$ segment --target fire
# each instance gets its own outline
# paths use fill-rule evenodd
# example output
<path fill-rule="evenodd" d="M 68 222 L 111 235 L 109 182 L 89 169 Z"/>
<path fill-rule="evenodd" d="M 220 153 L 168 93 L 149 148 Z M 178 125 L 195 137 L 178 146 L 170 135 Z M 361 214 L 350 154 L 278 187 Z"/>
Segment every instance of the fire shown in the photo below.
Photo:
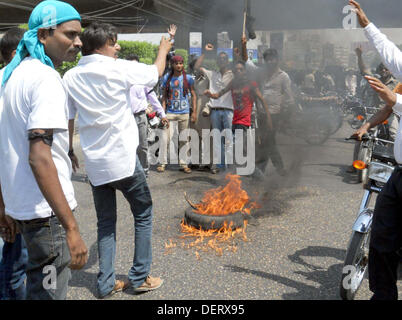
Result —
<path fill-rule="evenodd" d="M 200 258 L 199 251 L 207 252 L 210 250 L 214 251 L 218 256 L 222 256 L 225 250 L 235 252 L 237 251 L 237 247 L 234 243 L 236 239 L 240 237 L 243 241 L 249 241 L 246 234 L 247 220 L 244 221 L 244 226 L 241 228 L 232 229 L 232 223 L 228 225 L 226 223 L 221 229 L 216 229 L 204 230 L 200 228 L 199 229 L 188 225 L 182 219 L 181 226 L 181 230 L 183 234 L 180 238 L 183 239 L 192 239 L 190 242 L 183 246 L 188 249 L 193 248 L 197 249 L 196 256 L 199 261 Z"/>
<path fill-rule="evenodd" d="M 239 175 L 228 174 L 225 178 L 228 182 L 226 186 L 210 190 L 206 192 L 200 204 L 196 204 L 197 213 L 207 215 L 215 215 L 219 216 L 232 214 L 240 211 L 247 214 L 250 214 L 250 210 L 258 207 L 257 203 L 251 203 L 249 209 L 244 207 L 249 203 L 250 199 L 246 191 L 241 188 L 241 181 Z"/>
<path fill-rule="evenodd" d="M 183 219 L 180 225 L 182 234 L 179 238 L 182 240 L 181 247 L 187 249 L 194 249 L 197 261 L 201 259 L 200 252 L 214 251 L 219 257 L 223 255 L 225 251 L 236 253 L 238 249 L 236 243 L 237 239 L 248 241 L 246 233 L 247 225 L 247 220 L 243 220 L 243 226 L 238 228 L 233 228 L 233 222 L 228 223 L 224 222 L 224 227 L 206 230 L 194 227 L 186 224 Z M 250 199 L 246 191 L 241 188 L 241 183 L 240 176 L 229 174 L 225 178 L 228 182 L 225 186 L 210 190 L 205 193 L 200 204 L 189 204 L 196 208 L 198 214 L 222 216 L 232 214 L 239 212 L 250 214 L 251 210 L 260 206 L 254 202 L 250 203 Z M 165 244 L 166 254 L 171 249 L 176 247 L 176 244 L 171 241 Z"/>

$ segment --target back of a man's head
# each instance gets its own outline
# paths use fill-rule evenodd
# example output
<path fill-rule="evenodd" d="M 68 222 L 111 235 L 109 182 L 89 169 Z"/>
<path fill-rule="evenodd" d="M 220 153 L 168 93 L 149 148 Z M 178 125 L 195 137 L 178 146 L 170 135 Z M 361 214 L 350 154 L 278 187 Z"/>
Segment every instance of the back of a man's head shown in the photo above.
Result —
<path fill-rule="evenodd" d="M 13 57 L 13 53 L 17 48 L 17 47 L 25 32 L 25 30 L 17 27 L 13 27 L 6 32 L 3 37 L 0 41 L 0 51 L 1 55 L 7 65 L 10 61 L 11 61 Z"/>
<path fill-rule="evenodd" d="M 272 48 L 269 49 L 268 49 L 263 53 L 263 57 L 265 61 L 274 59 L 279 60 L 279 55 L 277 50 Z"/>
<path fill-rule="evenodd" d="M 126 60 L 130 61 L 134 61 L 139 62 L 140 60 L 138 56 L 139 55 L 133 54 L 129 54 L 128 56 L 127 54 Z"/>
<path fill-rule="evenodd" d="M 117 39 L 117 30 L 113 25 L 105 23 L 93 23 L 87 27 L 84 31 L 81 36 L 81 40 L 83 44 L 82 49 L 82 55 L 84 56 L 93 54 L 96 50 L 102 48 L 109 41 L 115 42 Z"/>

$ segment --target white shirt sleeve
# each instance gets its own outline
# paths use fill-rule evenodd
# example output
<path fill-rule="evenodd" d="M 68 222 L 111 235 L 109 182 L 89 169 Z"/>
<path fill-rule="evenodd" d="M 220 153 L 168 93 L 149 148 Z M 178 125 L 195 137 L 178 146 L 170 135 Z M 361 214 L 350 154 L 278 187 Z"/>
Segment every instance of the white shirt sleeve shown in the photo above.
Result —
<path fill-rule="evenodd" d="M 68 95 L 68 104 L 69 118 L 67 119 L 71 120 L 75 119 L 77 112 L 77 108 L 74 101 L 70 95 Z"/>
<path fill-rule="evenodd" d="M 371 22 L 364 30 L 367 38 L 371 44 L 373 44 L 376 49 L 381 57 L 383 62 L 391 72 L 393 76 L 399 79 L 402 79 L 402 53 L 398 47 L 392 42 Z"/>
<path fill-rule="evenodd" d="M 141 63 L 119 59 L 118 61 L 122 69 L 122 75 L 125 75 L 128 87 L 132 87 L 134 85 L 139 85 L 149 87 L 154 87 L 157 83 L 159 79 L 159 74 L 156 65 L 148 65 Z"/>
<path fill-rule="evenodd" d="M 35 86 L 32 89 L 31 102 L 30 100 L 31 110 L 27 123 L 27 130 L 38 129 L 43 129 L 68 130 L 67 94 L 60 78 L 57 78 L 58 74 L 46 73 L 39 81 L 35 82 Z"/>
<path fill-rule="evenodd" d="M 402 114 L 402 95 L 398 94 L 397 95 L 397 101 L 395 105 L 393 107 L 393 111 L 400 115 Z"/>

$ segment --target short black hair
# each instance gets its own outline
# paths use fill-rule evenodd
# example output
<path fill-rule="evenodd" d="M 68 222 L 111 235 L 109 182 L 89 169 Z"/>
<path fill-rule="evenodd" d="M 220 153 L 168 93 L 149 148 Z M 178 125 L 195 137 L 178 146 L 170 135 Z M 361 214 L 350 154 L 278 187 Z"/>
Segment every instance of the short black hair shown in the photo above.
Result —
<path fill-rule="evenodd" d="M 82 55 L 84 56 L 89 55 L 94 53 L 94 51 L 102 47 L 109 41 L 113 41 L 113 42 L 117 41 L 117 29 L 113 25 L 105 23 L 99 23 L 95 22 L 97 23 L 93 23 L 86 28 L 80 37 L 83 44 L 82 49 Z"/>
<path fill-rule="evenodd" d="M 279 59 L 279 55 L 277 50 L 272 48 L 268 49 L 263 53 L 263 55 L 264 60 L 268 60 L 266 59 L 271 58 Z"/>
<path fill-rule="evenodd" d="M 238 60 L 236 61 L 235 61 L 234 65 L 240 64 L 244 66 L 245 68 L 246 64 L 243 60 Z"/>
<path fill-rule="evenodd" d="M 0 52 L 5 62 L 8 63 L 11 61 L 12 52 L 17 49 L 17 47 L 25 32 L 25 30 L 17 27 L 13 27 L 6 32 L 0 41 Z"/>
<path fill-rule="evenodd" d="M 136 61 L 139 62 L 140 60 L 138 56 L 139 55 L 133 54 L 129 54 L 126 56 L 126 60 L 132 61 Z"/>

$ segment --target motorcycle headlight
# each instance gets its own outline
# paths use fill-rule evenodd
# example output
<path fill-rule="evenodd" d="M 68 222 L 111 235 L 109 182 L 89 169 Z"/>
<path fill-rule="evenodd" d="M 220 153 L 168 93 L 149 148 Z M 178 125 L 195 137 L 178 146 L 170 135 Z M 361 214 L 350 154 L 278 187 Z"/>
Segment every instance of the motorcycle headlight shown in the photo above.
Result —
<path fill-rule="evenodd" d="M 378 162 L 371 162 L 369 166 L 369 170 L 368 174 L 370 179 L 384 183 L 387 183 L 388 180 L 392 174 L 394 169 L 394 167 Z"/>

